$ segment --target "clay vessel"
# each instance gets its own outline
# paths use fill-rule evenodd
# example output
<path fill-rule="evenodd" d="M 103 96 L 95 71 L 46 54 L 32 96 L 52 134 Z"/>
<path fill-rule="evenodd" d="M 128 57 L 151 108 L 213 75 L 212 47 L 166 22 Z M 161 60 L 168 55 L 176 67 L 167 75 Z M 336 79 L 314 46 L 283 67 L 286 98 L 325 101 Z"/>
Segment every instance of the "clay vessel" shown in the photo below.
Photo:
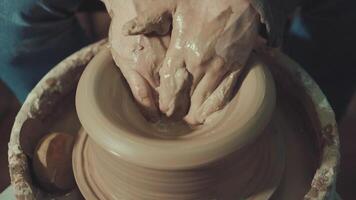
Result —
<path fill-rule="evenodd" d="M 198 127 L 190 127 L 182 122 L 170 121 L 162 121 L 155 123 L 148 122 L 139 111 L 121 73 L 114 63 L 109 49 L 103 49 L 91 61 L 83 73 L 78 85 L 76 99 L 77 112 L 84 130 L 80 134 L 80 141 L 75 147 L 73 160 L 74 170 L 78 185 L 85 197 L 89 199 L 220 199 L 226 200 L 239 198 L 254 199 L 268 199 L 273 193 L 279 184 L 284 169 L 283 142 L 280 135 L 273 130 L 276 125 L 270 123 L 275 105 L 275 91 L 273 79 L 268 69 L 256 55 L 252 55 L 248 64 L 245 76 L 237 93 L 226 108 L 208 119 L 206 123 Z"/>

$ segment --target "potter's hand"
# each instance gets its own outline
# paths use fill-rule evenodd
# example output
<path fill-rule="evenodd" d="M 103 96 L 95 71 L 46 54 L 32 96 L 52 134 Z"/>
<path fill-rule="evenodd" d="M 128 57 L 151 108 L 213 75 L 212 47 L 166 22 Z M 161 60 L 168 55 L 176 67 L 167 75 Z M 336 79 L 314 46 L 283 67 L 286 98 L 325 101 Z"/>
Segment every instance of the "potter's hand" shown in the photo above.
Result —
<path fill-rule="evenodd" d="M 148 119 L 153 119 L 157 117 L 158 111 L 158 96 L 156 89 L 159 85 L 159 75 L 158 73 L 169 43 L 170 37 L 168 36 L 160 36 L 162 37 L 140 35 L 134 36 L 128 36 L 122 31 L 124 23 L 136 16 L 144 10 L 152 10 L 155 6 L 145 1 L 139 0 L 103 0 L 112 19 L 109 34 L 109 40 L 111 47 L 111 51 L 114 61 L 119 67 L 130 87 L 134 97 L 137 101 Z M 165 23 L 161 22 L 160 30 L 156 29 L 158 34 L 165 35 L 170 27 L 170 23 Z"/>
<path fill-rule="evenodd" d="M 188 114 L 186 115 L 185 120 L 192 124 L 203 123 L 208 116 L 224 107 L 228 100 L 232 91 L 241 69 L 244 65 L 251 51 L 257 36 L 258 18 L 257 14 L 247 0 L 180 0 L 173 1 L 158 10 L 151 10 L 141 13 L 141 15 L 130 21 L 124 26 L 125 32 L 132 35 L 149 33 L 153 31 L 158 31 L 164 29 L 161 25 L 165 23 L 169 18 L 172 18 L 173 26 L 170 42 L 163 65 L 159 72 L 160 77 L 159 96 L 159 104 L 160 110 L 169 116 L 177 112 L 186 112 L 189 106 L 189 97 L 191 102 Z"/>

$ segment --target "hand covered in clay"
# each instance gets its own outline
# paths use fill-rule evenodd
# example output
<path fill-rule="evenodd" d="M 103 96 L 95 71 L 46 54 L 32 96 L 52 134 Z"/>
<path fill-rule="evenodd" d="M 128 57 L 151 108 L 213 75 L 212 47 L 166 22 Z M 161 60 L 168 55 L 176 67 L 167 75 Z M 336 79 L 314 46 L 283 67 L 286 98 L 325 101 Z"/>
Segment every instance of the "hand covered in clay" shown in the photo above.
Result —
<path fill-rule="evenodd" d="M 158 96 L 156 89 L 159 85 L 159 69 L 162 64 L 170 39 L 168 32 L 170 27 L 170 22 L 165 23 L 162 20 L 160 24 L 160 30 L 156 29 L 156 36 L 149 36 L 143 35 L 129 36 L 123 32 L 123 25 L 128 21 L 137 16 L 145 10 L 153 10 L 156 6 L 153 2 L 155 0 L 103 0 L 112 19 L 110 26 L 109 37 L 109 42 L 111 46 L 111 52 L 114 60 L 127 81 L 129 85 L 134 97 L 142 109 L 147 118 L 152 119 L 156 118 L 158 115 Z"/>
<path fill-rule="evenodd" d="M 155 0 L 151 1 L 157 6 L 138 14 L 138 16 L 124 25 L 124 32 L 129 35 L 140 35 L 155 32 L 159 33 L 166 30 L 168 21 L 172 20 L 172 30 L 170 43 L 162 66 L 159 70 L 160 84 L 158 89 L 160 110 L 169 117 L 178 112 L 187 114 L 184 119 L 189 123 L 194 124 L 203 123 L 208 116 L 224 107 L 228 101 L 240 72 L 252 50 L 253 46 L 258 34 L 258 14 L 251 6 L 247 0 Z"/>

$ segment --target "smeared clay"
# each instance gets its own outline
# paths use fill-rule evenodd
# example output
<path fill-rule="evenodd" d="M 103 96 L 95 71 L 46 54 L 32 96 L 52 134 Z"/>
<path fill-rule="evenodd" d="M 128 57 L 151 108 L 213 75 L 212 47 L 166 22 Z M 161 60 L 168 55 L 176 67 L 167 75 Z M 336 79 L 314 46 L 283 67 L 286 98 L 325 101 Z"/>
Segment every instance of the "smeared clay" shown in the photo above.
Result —
<path fill-rule="evenodd" d="M 108 10 L 112 18 L 112 22 L 109 36 L 111 45 L 111 49 L 115 63 L 119 66 L 131 89 L 135 98 L 138 102 L 151 117 L 157 116 L 158 109 L 169 117 L 173 116 L 185 119 L 189 124 L 202 124 L 208 116 L 224 107 L 231 98 L 228 98 L 251 51 L 258 32 L 258 16 L 256 11 L 252 8 L 247 0 L 203 0 L 199 1 L 191 0 L 180 1 L 174 0 L 148 0 L 144 1 L 132 0 L 104 0 Z"/>

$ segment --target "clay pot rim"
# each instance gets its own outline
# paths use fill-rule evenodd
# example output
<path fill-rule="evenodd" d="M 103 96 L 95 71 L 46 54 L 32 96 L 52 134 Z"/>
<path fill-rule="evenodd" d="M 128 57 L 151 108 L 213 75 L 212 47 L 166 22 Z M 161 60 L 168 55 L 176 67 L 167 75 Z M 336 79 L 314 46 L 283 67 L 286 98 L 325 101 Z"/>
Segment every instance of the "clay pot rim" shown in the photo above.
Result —
<path fill-rule="evenodd" d="M 267 124 L 273 112 L 275 105 L 275 91 L 273 79 L 268 69 L 263 63 L 258 60 L 254 60 L 250 63 L 252 66 L 248 73 L 239 90 L 239 94 L 234 97 L 233 101 L 239 101 L 229 108 L 229 116 L 222 123 L 229 123 L 233 124 L 235 129 L 224 130 L 217 133 L 211 134 L 207 137 L 202 137 L 198 136 L 188 140 L 163 140 L 159 138 L 149 138 L 136 134 L 126 133 L 122 124 L 118 121 L 114 122 L 105 115 L 100 104 L 105 103 L 97 99 L 98 94 L 96 90 L 101 90 L 94 80 L 102 80 L 108 67 L 116 68 L 108 50 L 103 50 L 97 54 L 87 66 L 82 75 L 77 88 L 76 105 L 78 115 L 83 127 L 92 139 L 102 147 L 123 159 L 142 166 L 158 169 L 185 169 L 203 165 L 219 159 L 241 148 L 252 141 L 260 134 Z M 107 74 L 115 74 L 107 72 L 104 78 L 108 78 Z M 217 131 L 214 126 L 210 131 Z M 237 124 L 235 119 L 241 119 Z M 103 84 L 102 88 L 108 87 Z M 122 80 L 120 84 L 125 84 Z"/>

